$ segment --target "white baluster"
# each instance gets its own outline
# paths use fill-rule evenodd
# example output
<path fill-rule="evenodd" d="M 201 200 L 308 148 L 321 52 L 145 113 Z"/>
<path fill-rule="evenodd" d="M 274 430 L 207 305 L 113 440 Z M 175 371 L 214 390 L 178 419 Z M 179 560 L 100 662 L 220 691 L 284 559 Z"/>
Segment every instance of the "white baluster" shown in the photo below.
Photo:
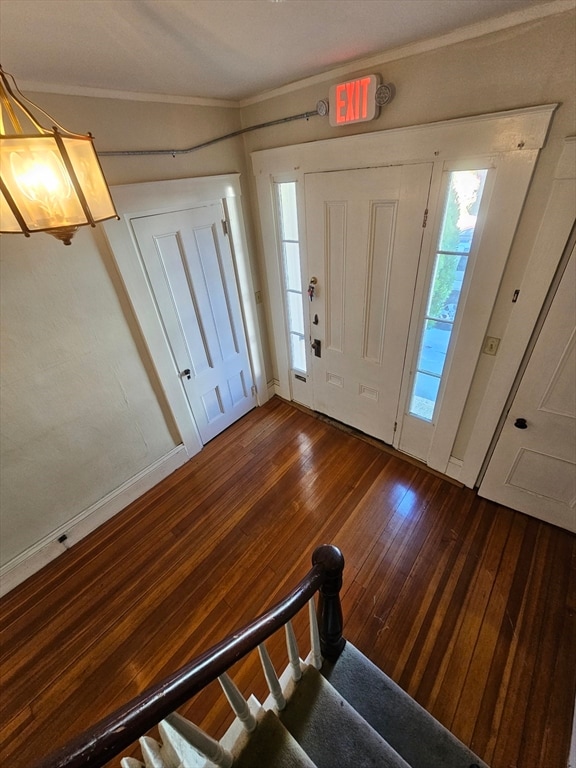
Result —
<path fill-rule="evenodd" d="M 291 622 L 289 620 L 285 626 L 287 648 L 292 674 L 292 679 L 295 681 L 301 680 L 302 672 L 300 664 L 299 652 L 295 635 Z"/>
<path fill-rule="evenodd" d="M 168 725 L 186 742 L 220 768 L 231 768 L 233 761 L 233 757 L 231 753 L 223 748 L 218 741 L 211 737 L 195 725 L 174 711 L 163 721 Z"/>
<path fill-rule="evenodd" d="M 322 666 L 322 659 L 320 645 L 320 638 L 316 614 L 315 598 L 311 598 L 309 602 L 309 613 L 310 631 L 311 647 L 312 665 L 319 670 Z"/>
<path fill-rule="evenodd" d="M 278 677 L 272 663 L 264 644 L 261 644 L 258 648 L 261 661 L 268 687 L 278 710 L 281 710 L 285 708 L 286 704 L 279 681 Z"/>
<path fill-rule="evenodd" d="M 145 768 L 173 768 L 173 764 L 165 761 L 162 756 L 160 744 L 150 737 L 144 736 L 139 739 L 141 749 L 144 762 Z"/>
<path fill-rule="evenodd" d="M 247 702 L 231 678 L 225 673 L 218 678 L 218 679 L 226 697 L 236 715 L 241 722 L 245 730 L 249 733 L 254 731 L 257 725 L 256 720 L 251 712 Z"/>
<path fill-rule="evenodd" d="M 162 745 L 161 753 L 168 764 L 171 768 L 182 768 L 184 765 L 187 768 L 205 768 L 207 762 L 206 757 L 202 755 L 178 732 L 166 721 L 161 721 L 158 725 L 158 729 L 161 737 Z"/>
<path fill-rule="evenodd" d="M 144 768 L 144 764 L 140 761 L 134 758 L 130 757 L 125 757 L 121 759 L 121 768 Z"/>

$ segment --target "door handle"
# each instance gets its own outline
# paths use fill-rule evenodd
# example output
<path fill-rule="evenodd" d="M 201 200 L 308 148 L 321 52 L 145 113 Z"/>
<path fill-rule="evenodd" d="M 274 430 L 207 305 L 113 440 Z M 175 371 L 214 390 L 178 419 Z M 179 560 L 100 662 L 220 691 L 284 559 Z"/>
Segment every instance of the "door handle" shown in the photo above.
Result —
<path fill-rule="evenodd" d="M 180 372 L 180 377 L 182 378 L 186 377 L 189 381 L 191 378 L 191 370 L 188 368 Z"/>
<path fill-rule="evenodd" d="M 514 423 L 514 427 L 515 427 L 519 429 L 527 429 L 528 425 L 526 419 L 524 418 L 517 418 Z"/>
<path fill-rule="evenodd" d="M 318 339 L 314 339 L 311 344 L 311 346 L 314 351 L 314 353 L 316 357 L 321 357 L 321 341 Z"/>
<path fill-rule="evenodd" d="M 311 302 L 314 299 L 315 291 L 316 286 L 318 281 L 316 277 L 312 276 L 310 280 L 307 293 Z"/>

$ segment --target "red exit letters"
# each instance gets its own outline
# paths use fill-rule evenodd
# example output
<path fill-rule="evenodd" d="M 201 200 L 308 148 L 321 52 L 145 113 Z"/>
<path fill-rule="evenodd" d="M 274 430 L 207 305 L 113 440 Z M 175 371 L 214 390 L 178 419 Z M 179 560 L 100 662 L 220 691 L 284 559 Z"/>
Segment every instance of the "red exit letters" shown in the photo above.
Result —
<path fill-rule="evenodd" d="M 375 99 L 375 92 L 380 80 L 375 74 L 332 86 L 330 90 L 329 101 L 329 116 L 331 125 L 335 126 L 368 121 L 377 116 L 377 105 Z"/>

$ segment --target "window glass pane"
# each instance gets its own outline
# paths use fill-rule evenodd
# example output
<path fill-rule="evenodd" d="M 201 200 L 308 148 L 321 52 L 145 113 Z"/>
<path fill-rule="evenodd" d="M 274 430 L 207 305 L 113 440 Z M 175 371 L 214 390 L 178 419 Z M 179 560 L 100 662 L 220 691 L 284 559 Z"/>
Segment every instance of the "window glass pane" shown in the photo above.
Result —
<path fill-rule="evenodd" d="M 440 382 L 440 378 L 424 373 L 418 372 L 415 378 L 414 387 L 410 405 L 410 413 L 423 419 L 431 421 L 433 416 L 434 408 L 438 394 Z"/>
<path fill-rule="evenodd" d="M 409 412 L 413 415 L 426 420 L 432 420 L 459 302 L 486 177 L 488 170 L 457 171 L 450 173 L 441 229 L 423 325 L 415 377 L 413 383 Z"/>
<path fill-rule="evenodd" d="M 454 321 L 467 261 L 467 256 L 462 256 L 443 254 L 437 254 L 429 301 L 426 313 L 427 317 L 450 321 Z"/>
<path fill-rule="evenodd" d="M 422 342 L 417 367 L 419 371 L 435 374 L 441 376 L 445 362 L 452 329 L 452 325 L 448 323 L 443 323 L 428 320 L 425 325 Z"/>
<path fill-rule="evenodd" d="M 281 236 L 283 240 L 298 240 L 298 227 L 296 201 L 296 182 L 278 183 L 277 186 L 279 195 L 280 213 L 280 222 Z"/>
<path fill-rule="evenodd" d="M 301 282 L 300 259 L 300 251 L 298 243 L 285 242 L 283 245 L 284 263 L 286 287 L 289 290 L 301 291 L 302 287 Z"/>
<path fill-rule="evenodd" d="M 290 368 L 306 373 L 306 349 L 304 339 L 304 314 L 300 260 L 300 248 L 298 238 L 298 226 L 296 196 L 296 182 L 275 183 L 277 198 L 280 247 L 281 245 L 287 329 L 289 342 Z"/>
<path fill-rule="evenodd" d="M 296 332 L 300 334 L 304 334 L 304 328 L 302 304 L 302 297 L 301 293 L 296 293 L 288 291 L 286 295 L 287 299 L 289 332 Z"/>
<path fill-rule="evenodd" d="M 478 211 L 487 173 L 485 170 L 457 171 L 451 173 L 438 250 L 456 253 L 469 253 L 476 224 Z"/>
<path fill-rule="evenodd" d="M 306 357 L 304 337 L 294 333 L 290 333 L 290 346 L 291 352 L 292 368 L 306 373 Z"/>

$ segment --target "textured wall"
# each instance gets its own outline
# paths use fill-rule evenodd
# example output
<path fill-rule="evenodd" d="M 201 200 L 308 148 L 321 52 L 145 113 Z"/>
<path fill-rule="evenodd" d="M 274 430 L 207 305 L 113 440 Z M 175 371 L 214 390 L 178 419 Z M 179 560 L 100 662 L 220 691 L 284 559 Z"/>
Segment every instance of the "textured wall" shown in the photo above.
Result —
<path fill-rule="evenodd" d="M 145 469 L 181 442 L 164 400 L 117 271 L 100 228 L 82 228 L 68 248 L 46 234 L 27 238 L 3 235 L 1 239 L 1 342 L 0 346 L 1 404 L 1 564 L 8 562 Z M 185 147 L 239 128 L 239 109 L 186 106 L 38 94 L 32 97 L 69 129 L 95 134 L 97 149 Z M 243 146 L 239 140 L 226 142 L 201 153 L 180 157 L 103 159 L 108 181 L 113 184 L 244 171 Z"/>

